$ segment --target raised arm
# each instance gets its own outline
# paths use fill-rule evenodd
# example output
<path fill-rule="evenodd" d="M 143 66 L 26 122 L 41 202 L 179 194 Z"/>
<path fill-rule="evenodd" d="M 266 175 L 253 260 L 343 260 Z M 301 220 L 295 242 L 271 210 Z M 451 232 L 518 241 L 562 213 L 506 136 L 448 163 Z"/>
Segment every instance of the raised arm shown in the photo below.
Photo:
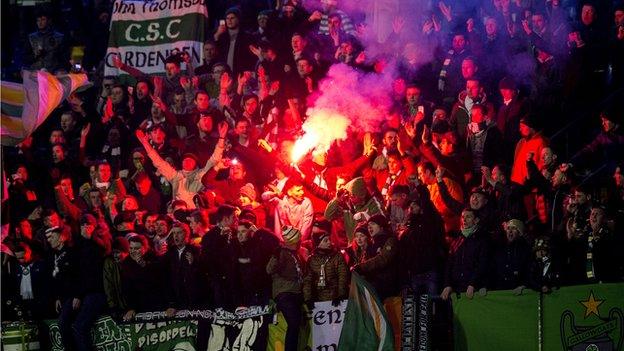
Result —
<path fill-rule="evenodd" d="M 205 165 L 201 171 L 202 176 L 222 160 L 223 153 L 225 146 L 225 139 L 227 135 L 229 125 L 225 122 L 220 122 L 218 126 L 219 138 L 218 142 L 212 155 L 207 161 Z"/>
<path fill-rule="evenodd" d="M 122 62 L 120 57 L 114 54 L 113 59 L 113 66 L 126 72 L 135 78 L 149 78 L 150 77 L 143 72 L 138 69 L 126 64 Z"/>
<path fill-rule="evenodd" d="M 154 165 L 167 180 L 170 181 L 174 178 L 177 172 L 168 162 L 164 160 L 150 144 L 147 136 L 141 129 L 137 129 L 135 133 L 137 138 L 146 150 L 148 156 L 151 160 Z"/>

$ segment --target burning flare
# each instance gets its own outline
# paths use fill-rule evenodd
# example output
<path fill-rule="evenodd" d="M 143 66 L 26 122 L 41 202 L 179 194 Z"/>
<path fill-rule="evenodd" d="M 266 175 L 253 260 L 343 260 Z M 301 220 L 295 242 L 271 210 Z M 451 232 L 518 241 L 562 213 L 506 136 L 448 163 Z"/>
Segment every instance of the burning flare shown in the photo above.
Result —
<path fill-rule="evenodd" d="M 304 155 L 311 151 L 316 152 L 327 152 L 334 141 L 339 140 L 345 140 L 347 137 L 347 129 L 350 123 L 347 117 L 331 109 L 317 109 L 313 108 L 309 110 L 310 116 L 304 123 L 302 127 L 304 134 L 296 141 L 291 153 L 291 159 L 293 163 L 298 163 Z"/>

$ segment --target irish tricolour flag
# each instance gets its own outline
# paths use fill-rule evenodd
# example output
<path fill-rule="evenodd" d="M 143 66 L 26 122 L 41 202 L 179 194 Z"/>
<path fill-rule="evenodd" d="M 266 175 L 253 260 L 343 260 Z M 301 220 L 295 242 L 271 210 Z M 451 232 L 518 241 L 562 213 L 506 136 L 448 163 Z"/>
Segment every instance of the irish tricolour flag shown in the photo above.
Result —
<path fill-rule="evenodd" d="M 390 351 L 394 350 L 394 337 L 392 328 L 382 303 L 376 295 L 372 287 L 360 276 L 355 271 L 352 275 L 348 302 L 346 310 L 345 319 L 342 330 L 338 350 L 341 351 L 364 350 L 377 351 L 385 350 Z"/>

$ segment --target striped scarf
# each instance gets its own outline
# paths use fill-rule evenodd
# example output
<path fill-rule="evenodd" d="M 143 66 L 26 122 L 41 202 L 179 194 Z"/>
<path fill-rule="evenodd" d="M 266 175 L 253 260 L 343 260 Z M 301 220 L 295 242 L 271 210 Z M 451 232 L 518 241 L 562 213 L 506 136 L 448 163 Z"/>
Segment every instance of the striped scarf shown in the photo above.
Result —
<path fill-rule="evenodd" d="M 395 175 L 389 174 L 383 187 L 381 190 L 381 195 L 385 198 L 387 198 L 388 192 L 396 180 L 400 175 L 402 171 L 400 171 Z"/>

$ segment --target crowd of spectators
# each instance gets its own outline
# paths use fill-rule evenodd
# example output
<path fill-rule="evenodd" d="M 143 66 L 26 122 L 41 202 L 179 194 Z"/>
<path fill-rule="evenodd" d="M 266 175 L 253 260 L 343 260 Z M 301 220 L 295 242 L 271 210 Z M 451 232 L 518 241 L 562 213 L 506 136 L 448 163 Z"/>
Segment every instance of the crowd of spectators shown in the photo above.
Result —
<path fill-rule="evenodd" d="M 130 322 L 137 312 L 163 310 L 171 317 L 179 309 L 228 308 L 275 303 L 290 326 L 300 324 L 304 305 L 347 299 L 350 271 L 361 273 L 381 298 L 399 295 L 403 287 L 448 299 L 451 293 L 486 294 L 488 289 L 535 290 L 545 293 L 564 285 L 623 281 L 624 155 L 622 89 L 624 85 L 624 5 L 613 2 L 496 0 L 439 2 L 400 1 L 398 7 L 422 5 L 419 16 L 396 18 L 384 39 L 373 38 L 370 17 L 335 0 L 323 0 L 318 4 L 290 0 L 282 2 L 207 1 L 211 26 L 203 47 L 203 63 L 194 68 L 188 54 L 180 51 L 167 58 L 164 76 L 149 76 L 116 57 L 110 63 L 133 78 L 102 75 L 111 5 L 109 1 L 59 2 L 39 10 L 12 8 L 22 18 L 31 18 L 18 32 L 26 48 L 9 50 L 11 63 L 56 73 L 71 72 L 69 46 L 86 44 L 83 65 L 95 86 L 70 97 L 30 138 L 2 152 L 9 193 L 2 207 L 5 229 L 2 274 L 3 320 L 58 318 L 67 349 L 90 350 L 90 328 L 97 316 L 106 313 Z M 347 140 L 333 145 L 328 152 L 314 151 L 294 165 L 290 154 L 322 81 L 332 65 L 343 64 L 365 75 L 392 75 L 392 109 L 373 131 L 349 130 Z M 287 328 L 286 350 L 296 350 L 299 328 Z M 36 18 L 36 32 L 26 32 Z M 200 328 L 198 343 L 207 342 Z M 2 75 L 11 75 L 5 64 Z"/>

